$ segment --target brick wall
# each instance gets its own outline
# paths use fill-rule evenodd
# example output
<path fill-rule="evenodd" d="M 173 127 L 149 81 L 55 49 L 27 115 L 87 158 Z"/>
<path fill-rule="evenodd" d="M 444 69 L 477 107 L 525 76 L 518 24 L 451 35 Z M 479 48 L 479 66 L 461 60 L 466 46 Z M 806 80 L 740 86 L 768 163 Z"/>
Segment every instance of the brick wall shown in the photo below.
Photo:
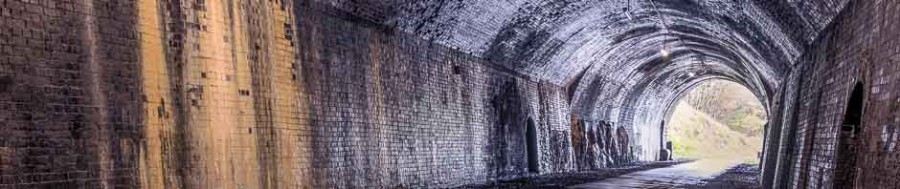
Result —
<path fill-rule="evenodd" d="M 526 121 L 533 120 L 537 126 L 541 155 L 541 171 L 548 172 L 571 170 L 568 154 L 568 111 L 560 86 L 538 82 L 446 47 L 429 43 L 409 34 L 386 31 L 365 20 L 358 20 L 328 7 L 310 4 L 304 7 L 299 21 L 303 83 L 310 95 L 313 151 L 317 186 L 368 186 L 442 187 L 524 175 L 526 170 L 524 136 Z"/>
<path fill-rule="evenodd" d="M 138 147 L 143 134 L 139 120 L 142 109 L 139 77 L 139 63 L 137 50 L 138 42 L 135 25 L 135 6 L 131 2 L 62 0 L 58 1 L 17 1 L 5 0 L 0 2 L 0 49 L 0 120 L 0 186 L 49 186 L 60 185 L 82 187 L 134 187 L 138 185 L 137 168 Z"/>
<path fill-rule="evenodd" d="M 609 97 L 609 101 L 588 102 L 584 119 L 571 115 L 570 96 L 563 87 L 504 68 L 516 62 L 488 62 L 477 56 L 383 25 L 394 11 L 389 3 L 362 4 L 318 1 L 96 0 L 0 0 L 0 134 L 0 188 L 66 187 L 71 188 L 272 188 L 447 187 L 536 174 L 529 171 L 527 125 L 534 125 L 540 174 L 608 166 L 653 157 L 655 140 L 660 132 L 652 127 L 665 116 L 657 110 L 681 93 L 652 81 L 612 81 L 606 88 L 629 88 L 610 91 L 599 87 L 584 95 Z M 857 159 L 859 188 L 895 188 L 898 175 L 897 128 L 897 79 L 900 45 L 900 3 L 883 0 L 855 1 L 808 48 L 787 76 L 773 106 L 772 127 L 766 161 L 774 168 L 766 170 L 776 187 L 827 188 L 834 184 L 836 148 L 849 94 L 857 82 L 863 82 L 866 90 L 864 122 Z"/>
<path fill-rule="evenodd" d="M 0 161 L 0 188 L 64 187 L 79 188 L 335 188 L 364 187 L 448 187 L 524 176 L 575 170 L 568 97 L 563 87 L 523 75 L 475 56 L 395 30 L 330 5 L 307 1 L 224 1 L 178 0 L 154 1 L 53 0 L 39 1 L 0 0 L 0 93 Z M 527 129 L 529 123 L 535 126 L 538 172 L 529 172 Z M 626 150 L 604 152 L 623 157 Z M 604 135 L 624 135 L 628 133 L 603 131 Z"/>
<path fill-rule="evenodd" d="M 900 1 L 851 1 L 847 7 L 808 49 L 795 66 L 785 82 L 775 109 L 780 110 L 771 122 L 781 126 L 778 144 L 767 144 L 778 149 L 776 168 L 772 172 L 774 180 L 771 184 L 776 188 L 827 188 L 849 186 L 860 188 L 895 188 L 899 186 L 895 181 L 900 175 L 900 167 L 895 166 L 900 159 L 895 146 L 897 121 L 900 117 L 896 113 L 900 100 L 896 86 L 900 62 L 900 35 L 896 32 L 900 27 Z M 852 91 L 858 82 L 862 82 L 865 93 L 861 137 L 858 141 L 842 141 L 846 143 L 856 143 L 859 150 L 855 155 L 857 168 L 849 171 L 858 175 L 855 180 L 835 180 L 838 166 L 849 163 L 835 161 L 842 152 L 838 150 L 841 143 L 840 132 Z"/>

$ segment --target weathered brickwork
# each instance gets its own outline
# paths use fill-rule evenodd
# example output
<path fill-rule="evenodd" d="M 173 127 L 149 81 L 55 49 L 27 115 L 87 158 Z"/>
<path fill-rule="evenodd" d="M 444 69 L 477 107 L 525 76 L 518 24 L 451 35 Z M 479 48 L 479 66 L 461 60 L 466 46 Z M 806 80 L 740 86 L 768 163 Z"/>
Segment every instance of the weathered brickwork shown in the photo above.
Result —
<path fill-rule="evenodd" d="M 483 182 L 490 179 L 507 178 L 527 174 L 525 125 L 532 124 L 536 126 L 540 155 L 540 171 L 545 173 L 572 170 L 569 142 L 568 109 L 561 88 L 552 84 L 538 82 L 446 47 L 430 43 L 408 34 L 386 31 L 365 20 L 347 20 L 352 17 L 327 7 L 310 4 L 304 7 L 299 21 L 303 81 L 310 93 L 314 159 L 315 185 L 325 187 L 363 186 L 368 187 L 391 186 L 418 187 L 436 187 Z"/>
<path fill-rule="evenodd" d="M 522 176 L 575 170 L 568 97 L 563 87 L 520 74 L 482 59 L 393 29 L 320 3 L 280 1 L 210 1 L 195 0 L 145 1 L 83 1 L 2 1 L 2 53 L 0 77 L 0 128 L 4 134 L 0 139 L 0 187 L 5 188 L 58 187 L 87 188 L 335 188 L 368 187 L 447 187 Z M 617 157 L 628 151 L 609 151 Z"/>
<path fill-rule="evenodd" d="M 0 49 L 0 81 L 0 133 L 0 186 L 44 187 L 49 186 L 101 187 L 138 187 L 138 145 L 141 141 L 143 133 L 139 118 L 142 109 L 139 78 L 133 76 L 140 74 L 137 48 L 139 42 L 136 33 L 135 5 L 131 2 L 62 0 L 58 1 L 0 1 L 0 21 Z"/>
<path fill-rule="evenodd" d="M 900 2 L 884 0 L 762 1 L 644 1 L 626 5 L 619 1 L 487 1 L 209 0 L 0 0 L 0 188 L 441 188 L 542 174 L 606 167 L 655 158 L 662 143 L 663 123 L 679 98 L 692 87 L 708 79 L 729 79 L 753 89 L 770 112 L 762 170 L 764 185 L 776 188 L 826 188 L 855 185 L 861 188 L 896 188 L 900 169 L 897 149 L 900 63 Z M 862 83 L 865 94 L 861 136 L 848 142 L 844 131 L 849 99 L 857 83 Z M 857 154 L 846 155 L 847 149 L 859 149 Z"/>
<path fill-rule="evenodd" d="M 852 1 L 847 7 L 819 37 L 798 61 L 776 98 L 775 113 L 770 123 L 780 128 L 778 134 L 768 136 L 779 138 L 767 144 L 770 150 L 769 161 L 776 162 L 766 174 L 772 174 L 771 188 L 840 188 L 845 187 L 868 188 L 898 188 L 896 178 L 900 177 L 896 146 L 896 125 L 900 117 L 896 114 L 900 100 L 897 89 L 900 60 L 900 13 L 900 2 L 890 1 Z M 864 91 L 861 136 L 855 140 L 841 140 L 842 124 L 848 124 L 844 114 L 849 114 L 848 105 L 855 86 L 859 83 Z M 847 149 L 839 146 L 842 144 L 856 145 L 857 152 L 848 154 Z M 854 162 L 843 162 L 837 161 L 842 155 L 856 158 Z M 840 177 L 844 173 L 853 173 L 855 177 Z"/>

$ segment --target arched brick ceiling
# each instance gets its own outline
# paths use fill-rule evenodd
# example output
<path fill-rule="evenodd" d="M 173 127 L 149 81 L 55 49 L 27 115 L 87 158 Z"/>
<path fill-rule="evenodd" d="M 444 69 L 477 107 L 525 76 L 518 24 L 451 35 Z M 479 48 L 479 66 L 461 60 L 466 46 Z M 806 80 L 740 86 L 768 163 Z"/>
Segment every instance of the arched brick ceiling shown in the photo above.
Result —
<path fill-rule="evenodd" d="M 720 78 L 732 80 L 747 86 L 765 101 L 778 86 L 784 73 L 790 70 L 793 61 L 843 7 L 847 0 L 395 0 L 317 0 L 371 21 L 391 26 L 490 60 L 517 71 L 537 78 L 573 88 L 575 110 L 585 114 L 601 114 L 597 107 L 625 106 L 636 98 L 649 94 L 655 98 L 674 98 L 703 79 Z M 672 53 L 669 59 L 662 58 L 659 51 L 665 47 Z M 665 105 L 673 99 L 659 101 Z"/>

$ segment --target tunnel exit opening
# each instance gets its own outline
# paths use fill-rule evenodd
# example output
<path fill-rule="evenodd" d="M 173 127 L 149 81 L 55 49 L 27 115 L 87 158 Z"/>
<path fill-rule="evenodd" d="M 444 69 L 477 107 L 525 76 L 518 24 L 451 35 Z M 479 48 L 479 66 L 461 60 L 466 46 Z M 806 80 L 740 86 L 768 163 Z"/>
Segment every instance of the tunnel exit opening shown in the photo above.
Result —
<path fill-rule="evenodd" d="M 837 189 L 848 188 L 853 188 L 856 184 L 856 178 L 859 173 L 856 164 L 856 160 L 860 141 L 859 141 L 862 124 L 863 106 L 865 93 L 863 83 L 859 82 L 854 87 L 847 104 L 844 119 L 839 134 L 838 148 L 836 150 L 837 156 L 834 179 L 835 179 L 833 188 Z"/>
<path fill-rule="evenodd" d="M 758 155 L 762 149 L 762 141 L 764 126 L 767 121 L 767 112 L 758 97 L 745 86 L 732 81 L 715 79 L 702 82 L 690 90 L 675 103 L 671 109 L 667 120 L 660 125 L 661 134 L 665 136 L 660 138 L 660 160 L 662 160 L 663 150 L 671 149 L 673 159 L 687 159 L 708 160 L 714 162 L 723 169 L 731 165 L 743 163 L 755 164 L 759 162 Z"/>

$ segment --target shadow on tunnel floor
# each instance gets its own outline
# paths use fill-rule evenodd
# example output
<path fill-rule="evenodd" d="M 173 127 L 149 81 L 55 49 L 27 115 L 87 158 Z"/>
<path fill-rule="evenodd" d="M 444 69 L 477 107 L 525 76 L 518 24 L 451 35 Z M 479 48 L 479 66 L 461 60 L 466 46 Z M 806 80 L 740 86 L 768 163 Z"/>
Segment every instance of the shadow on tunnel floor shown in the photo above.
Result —
<path fill-rule="evenodd" d="M 542 175 L 537 175 L 508 180 L 499 180 L 494 182 L 456 187 L 458 189 L 483 189 L 506 188 L 564 188 L 580 184 L 600 181 L 608 178 L 612 178 L 631 173 L 648 170 L 667 167 L 685 163 L 693 162 L 695 160 L 675 160 L 677 161 L 653 162 L 639 162 L 621 166 L 620 167 L 599 169 L 568 173 L 557 173 Z"/>
<path fill-rule="evenodd" d="M 690 185 L 683 187 L 687 189 L 761 189 L 759 180 L 760 170 L 759 165 L 755 164 L 740 164 L 730 168 L 723 173 L 710 180 L 704 180 L 705 183 L 701 185 Z"/>

